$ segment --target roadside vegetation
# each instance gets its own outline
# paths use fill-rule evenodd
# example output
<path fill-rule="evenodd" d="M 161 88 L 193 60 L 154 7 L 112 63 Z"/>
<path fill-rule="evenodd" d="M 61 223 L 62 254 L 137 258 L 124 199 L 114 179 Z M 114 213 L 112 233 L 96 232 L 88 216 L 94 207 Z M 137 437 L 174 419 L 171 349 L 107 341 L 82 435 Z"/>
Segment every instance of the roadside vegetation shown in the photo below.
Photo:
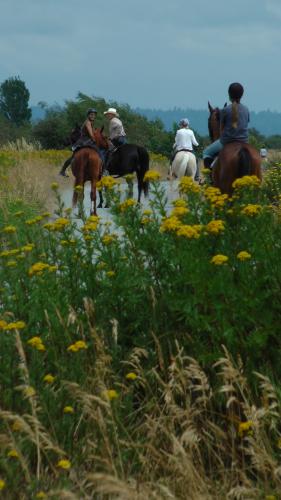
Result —
<path fill-rule="evenodd" d="M 111 207 L 113 223 L 85 213 L 80 202 L 80 220 L 72 217 L 71 210 L 63 205 L 58 183 L 34 189 L 34 169 L 27 169 L 30 162 L 48 162 L 50 172 L 62 159 L 63 152 L 1 152 L 0 237 L 0 499 L 64 498 L 143 499 L 279 499 L 281 490 L 280 365 L 280 307 L 281 278 L 280 255 L 281 227 L 280 223 L 281 167 L 278 161 L 269 166 L 262 186 L 254 176 L 238 180 L 231 200 L 209 185 L 206 171 L 206 185 L 200 187 L 188 178 L 181 179 L 179 198 L 168 208 L 160 172 L 162 158 L 154 157 L 154 169 L 147 174 L 150 184 L 150 203 L 148 209 L 138 205 L 130 196 L 133 177 L 127 176 L 125 195 L 120 192 L 118 183 L 110 177 L 103 178 L 102 184 Z M 50 213 L 46 210 L 43 192 L 53 194 L 57 206 Z M 20 183 L 16 181 L 20 167 L 25 174 Z"/>

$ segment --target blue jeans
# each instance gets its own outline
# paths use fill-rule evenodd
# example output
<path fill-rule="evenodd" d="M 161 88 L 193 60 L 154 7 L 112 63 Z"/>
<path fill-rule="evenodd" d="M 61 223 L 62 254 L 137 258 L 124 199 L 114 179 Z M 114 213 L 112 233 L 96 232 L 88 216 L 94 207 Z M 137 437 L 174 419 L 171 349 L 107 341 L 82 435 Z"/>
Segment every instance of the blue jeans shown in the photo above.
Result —
<path fill-rule="evenodd" d="M 203 152 L 203 159 L 208 158 L 210 158 L 215 159 L 215 158 L 223 148 L 223 144 L 221 142 L 219 138 L 218 140 L 217 140 L 205 148 Z"/>

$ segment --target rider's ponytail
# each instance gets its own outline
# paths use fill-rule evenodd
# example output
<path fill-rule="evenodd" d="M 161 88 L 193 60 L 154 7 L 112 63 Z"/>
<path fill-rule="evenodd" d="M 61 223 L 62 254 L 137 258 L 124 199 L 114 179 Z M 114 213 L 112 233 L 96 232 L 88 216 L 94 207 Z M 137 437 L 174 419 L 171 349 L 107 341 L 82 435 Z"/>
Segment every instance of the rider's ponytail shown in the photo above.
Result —
<path fill-rule="evenodd" d="M 238 103 L 237 101 L 233 101 L 232 104 L 232 127 L 236 129 L 238 126 L 239 113 L 238 110 Z"/>

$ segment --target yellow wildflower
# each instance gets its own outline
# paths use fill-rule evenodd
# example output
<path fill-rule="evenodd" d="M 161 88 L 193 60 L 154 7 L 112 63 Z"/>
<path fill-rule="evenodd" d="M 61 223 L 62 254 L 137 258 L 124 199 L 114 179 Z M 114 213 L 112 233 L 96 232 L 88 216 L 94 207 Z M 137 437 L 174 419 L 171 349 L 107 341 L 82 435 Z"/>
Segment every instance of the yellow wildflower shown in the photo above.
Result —
<path fill-rule="evenodd" d="M 111 400 L 116 399 L 118 398 L 118 394 L 116 390 L 112 389 L 108 389 L 110 390 L 105 390 L 103 393 L 103 394 L 107 399 Z"/>
<path fill-rule="evenodd" d="M 104 188 L 110 190 L 116 185 L 116 181 L 113 177 L 109 176 L 104 176 L 97 184 L 97 189 L 101 189 Z"/>
<path fill-rule="evenodd" d="M 5 326 L 5 330 L 11 331 L 9 330 L 20 330 L 25 328 L 26 327 L 26 323 L 22 321 L 18 321 L 16 322 L 12 322 L 8 324 Z"/>
<path fill-rule="evenodd" d="M 56 190 L 57 190 L 59 186 L 57 182 L 53 182 L 51 185 L 51 189 Z"/>
<path fill-rule="evenodd" d="M 107 246 L 108 245 L 112 244 L 111 243 L 117 239 L 117 235 L 115 234 L 107 234 L 102 237 L 102 243 Z"/>
<path fill-rule="evenodd" d="M 247 204 L 241 211 L 241 213 L 245 215 L 252 216 L 259 214 L 262 209 L 261 205 L 253 204 Z"/>
<path fill-rule="evenodd" d="M 143 211 L 143 215 L 146 216 L 152 215 L 153 212 L 151 211 L 153 210 L 147 209 Z"/>
<path fill-rule="evenodd" d="M 251 258 L 251 254 L 246 251 L 241 251 L 237 254 L 237 258 L 241 261 L 249 260 Z"/>
<path fill-rule="evenodd" d="M 26 244 L 28 245 L 23 245 L 25 246 L 21 247 L 21 251 L 26 252 L 31 252 L 33 250 L 34 246 L 34 244 Z"/>
<path fill-rule="evenodd" d="M 132 372 L 128 372 L 130 373 L 126 374 L 126 378 L 127 380 L 131 380 L 134 381 L 137 377 L 136 373 Z"/>
<path fill-rule="evenodd" d="M 5 488 L 6 484 L 4 480 L 0 478 L 0 491 L 1 491 Z"/>
<path fill-rule="evenodd" d="M 57 462 L 57 467 L 61 468 L 65 470 L 67 470 L 71 468 L 71 462 L 69 460 L 65 459 L 62 459 Z"/>
<path fill-rule="evenodd" d="M 159 172 L 153 170 L 149 170 L 145 173 L 144 180 L 146 182 L 153 182 L 158 181 L 160 180 L 160 176 Z"/>
<path fill-rule="evenodd" d="M 43 381 L 47 383 L 47 384 L 51 384 L 55 381 L 55 377 L 53 375 L 49 374 L 48 374 L 44 376 Z"/>
<path fill-rule="evenodd" d="M 235 180 L 232 185 L 233 188 L 235 189 L 239 189 L 245 187 L 259 187 L 261 183 L 260 179 L 257 176 L 253 175 L 251 176 L 244 176 Z"/>
<path fill-rule="evenodd" d="M 17 266 L 17 262 L 13 260 L 11 260 L 6 263 L 6 267 L 13 268 Z"/>
<path fill-rule="evenodd" d="M 183 206 L 177 206 L 172 210 L 171 215 L 171 217 L 175 216 L 176 217 L 181 217 L 185 215 L 189 212 L 189 209 Z"/>
<path fill-rule="evenodd" d="M 37 262 L 31 266 L 28 272 L 29 276 L 31 277 L 35 275 L 42 275 L 43 271 L 48 269 L 50 267 L 49 264 L 41 262 Z"/>
<path fill-rule="evenodd" d="M 0 329 L 5 329 L 7 325 L 7 322 L 4 320 L 0 320 Z"/>
<path fill-rule="evenodd" d="M 238 430 L 238 434 L 240 437 L 244 437 L 244 435 L 248 435 L 252 434 L 253 423 L 250 419 L 250 421 L 242 422 L 239 423 Z"/>
<path fill-rule="evenodd" d="M 187 204 L 185 200 L 180 198 L 181 199 L 177 199 L 172 202 L 172 204 L 176 207 L 186 207 L 187 205 Z"/>
<path fill-rule="evenodd" d="M 177 231 L 177 236 L 184 237 L 190 239 L 198 239 L 200 236 L 200 229 L 197 228 L 201 226 L 184 225 L 181 225 Z"/>
<path fill-rule="evenodd" d="M 81 193 L 83 190 L 83 186 L 82 185 L 79 185 L 75 186 L 74 190 L 79 193 Z"/>
<path fill-rule="evenodd" d="M 123 212 L 127 210 L 127 209 L 136 205 L 137 203 L 135 199 L 129 198 L 119 205 L 120 211 Z"/>
<path fill-rule="evenodd" d="M 131 183 L 133 180 L 135 176 L 134 174 L 127 174 L 125 177 L 125 181 L 126 179 L 127 183 Z"/>
<path fill-rule="evenodd" d="M 77 352 L 82 349 L 86 349 L 88 348 L 86 342 L 82 340 L 78 340 L 80 341 L 76 341 L 73 345 L 72 343 L 67 349 L 68 351 L 73 352 Z"/>
<path fill-rule="evenodd" d="M 152 220 L 152 219 L 148 217 L 142 217 L 141 221 L 140 221 L 142 225 L 145 225 L 153 221 Z"/>
<path fill-rule="evenodd" d="M 210 262 L 213 264 L 218 265 L 222 265 L 228 262 L 228 257 L 224 255 L 220 254 L 216 254 L 218 255 L 213 256 Z"/>
<path fill-rule="evenodd" d="M 9 233 L 15 233 L 17 229 L 16 228 L 15 226 L 11 225 L 4 227 L 2 231 L 5 233 L 11 234 Z"/>
<path fill-rule="evenodd" d="M 183 176 L 180 181 L 179 184 L 179 191 L 182 193 L 187 193 L 191 192 L 196 193 L 200 192 L 200 186 L 194 182 L 192 178 L 191 177 Z"/>
<path fill-rule="evenodd" d="M 38 491 L 40 492 L 36 493 L 35 498 L 38 499 L 42 499 L 47 498 L 47 495 L 42 491 Z"/>
<path fill-rule="evenodd" d="M 163 219 L 162 223 L 160 227 L 160 231 L 163 232 L 173 232 L 178 230 L 181 225 L 181 223 L 179 219 L 177 217 L 173 216 L 174 217 L 168 217 L 164 219 Z"/>
<path fill-rule="evenodd" d="M 212 220 L 206 225 L 206 229 L 208 233 L 215 234 L 219 234 L 219 233 L 224 231 L 225 228 L 224 221 L 220 220 Z"/>
<path fill-rule="evenodd" d="M 34 388 L 32 386 L 29 386 L 25 387 L 24 391 L 24 395 L 27 397 L 31 397 L 35 396 L 36 392 Z"/>
<path fill-rule="evenodd" d="M 65 406 L 63 409 L 63 413 L 68 414 L 73 414 L 74 412 L 74 408 L 71 406 Z"/>
<path fill-rule="evenodd" d="M 7 456 L 10 458 L 19 458 L 19 453 L 16 451 L 18 450 L 12 449 L 7 453 Z"/>

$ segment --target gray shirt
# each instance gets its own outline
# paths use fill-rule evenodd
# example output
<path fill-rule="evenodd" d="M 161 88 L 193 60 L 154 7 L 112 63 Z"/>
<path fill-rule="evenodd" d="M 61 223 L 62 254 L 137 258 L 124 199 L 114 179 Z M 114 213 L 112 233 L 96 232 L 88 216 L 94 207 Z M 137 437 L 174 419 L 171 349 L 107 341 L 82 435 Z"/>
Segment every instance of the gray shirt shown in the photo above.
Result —
<path fill-rule="evenodd" d="M 247 107 L 240 103 L 238 103 L 238 125 L 236 129 L 232 125 L 232 106 L 231 104 L 221 110 L 220 115 L 221 122 L 224 128 L 221 136 L 220 141 L 224 144 L 235 141 L 242 142 L 248 142 L 248 124 L 250 119 L 249 116 L 249 111 Z"/>
<path fill-rule="evenodd" d="M 116 117 L 112 117 L 114 118 L 110 119 L 109 126 L 109 136 L 111 140 L 121 136 L 126 136 L 123 126 L 123 125 L 120 119 Z"/>

